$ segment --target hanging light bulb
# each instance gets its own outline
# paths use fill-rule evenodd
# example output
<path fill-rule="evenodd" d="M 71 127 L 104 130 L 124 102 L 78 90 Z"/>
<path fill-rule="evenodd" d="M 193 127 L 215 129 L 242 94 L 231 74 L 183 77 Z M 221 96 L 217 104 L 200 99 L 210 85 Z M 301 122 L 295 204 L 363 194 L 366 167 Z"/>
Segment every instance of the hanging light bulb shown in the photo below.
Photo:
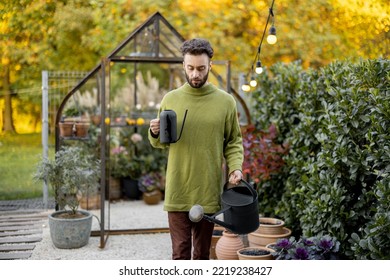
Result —
<path fill-rule="evenodd" d="M 262 65 L 260 60 L 259 59 L 256 63 L 256 66 L 255 71 L 257 74 L 261 74 L 263 71 Z"/>
<path fill-rule="evenodd" d="M 257 86 L 257 82 L 254 77 L 253 75 L 251 78 L 251 79 L 250 83 L 249 83 L 251 87 L 256 87 Z"/>
<path fill-rule="evenodd" d="M 250 85 L 249 85 L 246 83 L 242 85 L 241 89 L 245 92 L 249 92 L 250 90 Z"/>
<path fill-rule="evenodd" d="M 277 41 L 276 33 L 276 29 L 274 25 L 272 25 L 269 31 L 269 34 L 267 38 L 267 42 L 272 45 L 276 43 Z"/>

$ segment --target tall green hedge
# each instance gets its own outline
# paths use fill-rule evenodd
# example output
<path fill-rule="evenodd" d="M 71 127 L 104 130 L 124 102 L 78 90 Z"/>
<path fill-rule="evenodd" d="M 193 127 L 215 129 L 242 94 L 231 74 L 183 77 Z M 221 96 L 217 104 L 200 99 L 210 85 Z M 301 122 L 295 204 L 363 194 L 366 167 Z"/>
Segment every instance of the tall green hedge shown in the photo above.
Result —
<path fill-rule="evenodd" d="M 341 243 L 341 257 L 349 259 L 390 259 L 390 60 L 379 59 L 375 60 L 363 60 L 354 64 L 346 61 L 333 63 L 319 70 L 303 70 L 299 62 L 288 64 L 277 64 L 271 67 L 259 77 L 259 89 L 252 94 L 256 102 L 253 114 L 253 119 L 258 129 L 266 129 L 272 122 L 278 126 L 280 143 L 287 141 L 291 146 L 290 152 L 285 158 L 286 164 L 281 172 L 259 186 L 260 210 L 264 215 L 282 217 L 293 230 L 294 235 L 315 236 L 329 234 L 337 238 Z"/>

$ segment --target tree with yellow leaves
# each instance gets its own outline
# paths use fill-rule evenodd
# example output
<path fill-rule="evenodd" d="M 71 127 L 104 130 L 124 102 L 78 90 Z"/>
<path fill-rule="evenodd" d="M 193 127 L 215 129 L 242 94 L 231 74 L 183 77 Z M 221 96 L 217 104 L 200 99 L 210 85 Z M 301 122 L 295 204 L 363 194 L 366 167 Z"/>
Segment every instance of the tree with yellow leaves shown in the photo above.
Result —
<path fill-rule="evenodd" d="M 89 71 L 100 62 L 101 57 L 108 55 L 125 37 L 155 12 L 159 11 L 179 32 L 184 38 L 201 37 L 209 39 L 215 48 L 215 60 L 231 60 L 233 80 L 242 72 L 249 72 L 261 38 L 272 1 L 234 0 L 199 0 L 195 2 L 188 0 L 106 0 L 83 1 L 79 0 L 29 0 L 23 1 L 10 0 L 0 3 L 0 109 L 4 113 L 2 131 L 13 131 L 11 95 L 15 94 L 24 102 L 40 104 L 41 70 L 74 70 Z M 367 58 L 389 57 L 390 41 L 390 7 L 386 0 L 275 0 L 273 9 L 278 41 L 275 45 L 263 45 L 260 58 L 266 67 L 280 61 L 288 63 L 300 59 L 305 67 L 320 67 L 335 60 Z M 34 97 L 22 93 L 21 89 L 34 92 Z M 32 112 L 39 115 L 39 111 Z"/>

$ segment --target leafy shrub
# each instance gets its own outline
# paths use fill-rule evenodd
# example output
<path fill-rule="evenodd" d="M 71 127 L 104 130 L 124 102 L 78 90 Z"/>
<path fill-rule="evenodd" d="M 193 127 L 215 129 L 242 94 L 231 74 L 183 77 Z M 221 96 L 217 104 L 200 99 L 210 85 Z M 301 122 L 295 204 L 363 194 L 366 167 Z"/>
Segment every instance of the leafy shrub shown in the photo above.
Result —
<path fill-rule="evenodd" d="M 275 123 L 279 132 L 278 141 L 290 143 L 290 152 L 284 159 L 287 165 L 277 174 L 271 176 L 269 180 L 260 184 L 259 194 L 261 198 L 259 207 L 265 216 L 276 215 L 284 219 L 293 231 L 294 235 L 316 236 L 329 234 L 336 237 L 340 242 L 340 253 L 344 258 L 367 259 L 390 259 L 389 225 L 389 198 L 390 134 L 388 133 L 390 125 L 390 60 L 378 59 L 376 60 L 363 60 L 356 64 L 345 62 L 336 62 L 317 71 L 311 70 L 304 71 L 298 62 L 287 65 L 277 64 L 273 66 L 260 77 L 261 89 L 253 94 L 256 104 L 253 115 L 258 130 L 266 129 L 271 123 Z"/>

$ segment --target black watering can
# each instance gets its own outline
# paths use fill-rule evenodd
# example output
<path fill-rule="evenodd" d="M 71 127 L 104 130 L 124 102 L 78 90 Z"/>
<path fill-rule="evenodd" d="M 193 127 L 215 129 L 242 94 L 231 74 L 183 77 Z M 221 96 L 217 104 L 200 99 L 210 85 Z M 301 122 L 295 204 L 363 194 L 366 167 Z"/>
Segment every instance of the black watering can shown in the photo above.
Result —
<path fill-rule="evenodd" d="M 171 110 L 165 110 L 160 113 L 160 143 L 176 143 L 181 137 L 188 109 L 185 113 L 183 121 L 179 138 L 177 138 L 177 119 L 175 111 Z"/>
<path fill-rule="evenodd" d="M 256 230 L 259 226 L 258 196 L 257 192 L 250 184 L 243 180 L 241 180 L 239 185 L 229 189 L 227 187 L 227 183 L 225 184 L 223 193 L 221 194 L 222 208 L 223 209 L 211 216 L 204 215 L 203 207 L 199 205 L 195 205 L 190 209 L 189 216 L 190 220 L 194 222 L 199 222 L 202 218 L 222 226 L 234 233 L 239 234 L 247 234 Z M 215 218 L 223 212 L 223 221 L 217 219 Z"/>

